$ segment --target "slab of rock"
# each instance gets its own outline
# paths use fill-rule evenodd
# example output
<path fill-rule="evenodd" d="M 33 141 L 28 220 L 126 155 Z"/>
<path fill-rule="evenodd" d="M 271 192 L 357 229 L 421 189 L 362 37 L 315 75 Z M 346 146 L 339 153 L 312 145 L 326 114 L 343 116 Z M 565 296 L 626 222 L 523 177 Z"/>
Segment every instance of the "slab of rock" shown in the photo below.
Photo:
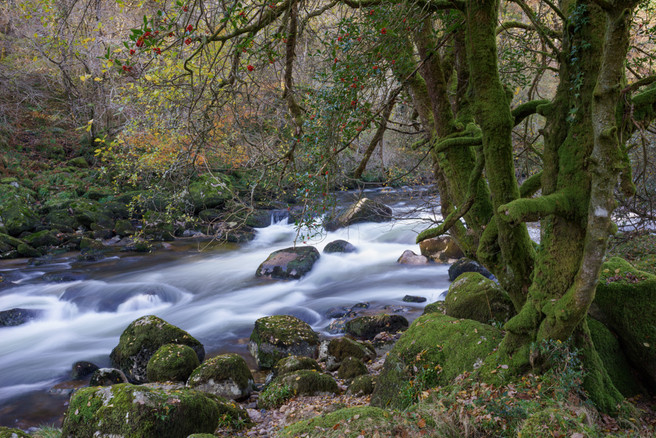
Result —
<path fill-rule="evenodd" d="M 350 253 L 357 252 L 357 248 L 353 245 L 347 241 L 343 240 L 336 240 L 327 244 L 324 248 L 323 253 Z"/>
<path fill-rule="evenodd" d="M 362 198 L 343 211 L 336 219 L 327 222 L 324 226 L 327 231 L 332 231 L 358 223 L 367 222 L 386 222 L 392 220 L 392 209 L 385 205 L 376 201 L 366 198 Z"/>
<path fill-rule="evenodd" d="M 289 315 L 274 315 L 256 320 L 254 329 L 249 340 L 249 350 L 255 359 L 259 367 L 265 369 L 270 369 L 282 358 L 294 355 L 316 358 L 319 344 L 319 337 L 308 324 L 297 318 Z"/>
<path fill-rule="evenodd" d="M 39 316 L 40 312 L 37 310 L 29 309 L 15 308 L 4 311 L 0 311 L 0 327 L 5 327 L 16 326 L 24 324 L 34 319 Z"/>
<path fill-rule="evenodd" d="M 304 247 L 293 247 L 280 250 L 273 252 L 258 268 L 255 276 L 260 277 L 280 279 L 299 279 L 311 270 L 315 262 L 319 259 L 320 255 L 317 249 L 313 247 L 308 246 Z"/>
<path fill-rule="evenodd" d="M 204 359 L 205 353 L 203 345 L 188 333 L 181 329 L 168 323 L 160 318 L 152 315 L 146 315 L 132 322 L 121 335 L 118 345 L 111 351 L 110 358 L 113 365 L 123 371 L 130 381 L 137 383 L 145 383 L 147 379 L 147 365 L 149 360 L 160 347 L 166 344 L 182 344 L 191 347 L 196 353 L 200 363 Z"/>

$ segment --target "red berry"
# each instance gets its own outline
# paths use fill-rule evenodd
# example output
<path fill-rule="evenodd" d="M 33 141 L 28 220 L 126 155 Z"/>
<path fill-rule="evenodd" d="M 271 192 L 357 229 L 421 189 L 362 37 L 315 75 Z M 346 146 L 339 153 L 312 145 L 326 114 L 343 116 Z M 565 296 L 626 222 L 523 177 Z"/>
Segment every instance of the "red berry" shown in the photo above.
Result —
<path fill-rule="evenodd" d="M 386 28 L 382 28 L 381 30 L 381 34 L 386 34 L 387 31 Z"/>
<path fill-rule="evenodd" d="M 378 67 L 379 66 L 375 65 L 373 67 L 374 70 L 378 69 Z"/>
<path fill-rule="evenodd" d="M 188 7 L 186 6 L 184 6 L 183 9 L 184 12 L 187 12 L 188 11 Z"/>
<path fill-rule="evenodd" d="M 184 42 L 185 42 L 186 45 L 190 45 L 192 41 L 190 38 L 186 38 Z"/>
<path fill-rule="evenodd" d="M 162 54 L 161 53 L 161 49 L 159 47 L 155 47 L 154 49 L 153 47 L 153 52 L 157 54 L 158 55 Z"/>
<path fill-rule="evenodd" d="M 142 37 L 141 37 L 137 39 L 136 44 L 137 47 L 142 47 L 144 43 L 144 41 Z"/>
<path fill-rule="evenodd" d="M 188 32 L 192 32 L 193 31 L 193 27 L 190 23 L 190 25 L 188 25 L 186 29 Z"/>
<path fill-rule="evenodd" d="M 131 54 L 129 55 L 134 55 L 135 53 L 135 49 L 130 49 L 129 53 Z"/>
<path fill-rule="evenodd" d="M 248 71 L 252 71 L 251 72 L 255 69 L 254 68 L 253 66 L 249 64 L 247 67 Z"/>

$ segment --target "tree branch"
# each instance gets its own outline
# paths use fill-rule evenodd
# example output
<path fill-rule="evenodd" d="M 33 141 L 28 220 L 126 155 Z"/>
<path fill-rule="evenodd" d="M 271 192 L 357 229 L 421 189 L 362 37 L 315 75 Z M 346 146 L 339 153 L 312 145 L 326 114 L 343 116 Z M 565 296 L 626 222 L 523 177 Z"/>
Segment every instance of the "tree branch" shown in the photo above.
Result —
<path fill-rule="evenodd" d="M 571 217 L 577 214 L 579 207 L 579 203 L 575 196 L 570 193 L 563 191 L 559 191 L 552 194 L 535 198 L 520 198 L 500 206 L 498 210 L 499 218 L 511 224 L 517 224 L 525 222 L 534 222 L 550 215 L 557 215 L 563 217 Z"/>
<path fill-rule="evenodd" d="M 360 179 L 365 169 L 368 162 L 376 147 L 383 138 L 387 125 L 390 116 L 396 101 L 396 96 L 388 101 L 382 113 L 381 122 L 366 150 L 363 158 L 353 174 L 353 179 Z"/>
<path fill-rule="evenodd" d="M 536 100 L 524 103 L 515 108 L 515 109 L 510 112 L 514 119 L 514 126 L 518 125 L 527 117 L 533 114 L 538 113 L 538 107 L 542 105 L 548 105 L 551 101 L 544 99 L 540 100 Z"/>

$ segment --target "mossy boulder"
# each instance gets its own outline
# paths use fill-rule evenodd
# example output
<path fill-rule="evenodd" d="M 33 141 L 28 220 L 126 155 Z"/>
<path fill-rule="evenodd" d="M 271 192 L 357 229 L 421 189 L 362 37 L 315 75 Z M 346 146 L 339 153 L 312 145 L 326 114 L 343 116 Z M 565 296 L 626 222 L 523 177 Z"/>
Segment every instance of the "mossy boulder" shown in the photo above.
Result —
<path fill-rule="evenodd" d="M 26 243 L 19 239 L 3 233 L 0 233 L 0 252 L 4 252 L 9 251 L 16 248 L 21 244 Z"/>
<path fill-rule="evenodd" d="M 368 340 L 372 339 L 378 334 L 382 332 L 395 333 L 408 328 L 409 324 L 408 320 L 400 315 L 380 314 L 378 315 L 357 317 L 347 322 L 345 326 L 346 333 L 356 338 Z"/>
<path fill-rule="evenodd" d="M 320 257 L 318 250 L 314 247 L 307 246 L 303 247 L 293 247 L 280 250 L 273 252 L 269 256 L 258 268 L 255 276 L 260 277 L 282 279 L 298 279 L 307 274 L 312 268 L 314 264 Z"/>
<path fill-rule="evenodd" d="M 396 408 L 404 407 L 404 401 L 398 395 L 411 386 L 418 373 L 426 369 L 434 370 L 429 383 L 433 386 L 438 386 L 448 384 L 461 373 L 472 370 L 485 359 L 498 345 L 502 338 L 501 332 L 493 327 L 473 320 L 457 319 L 438 313 L 429 313 L 418 318 L 400 338 L 387 356 L 383 369 L 378 379 L 371 403 L 375 406 Z"/>
<path fill-rule="evenodd" d="M 335 394 L 339 393 L 339 389 L 337 383 L 334 378 L 327 374 L 311 370 L 300 370 L 285 374 L 277 377 L 272 381 L 291 388 L 295 395 L 306 395 L 310 396 L 331 394 Z"/>
<path fill-rule="evenodd" d="M 132 223 L 132 222 L 126 219 L 120 219 L 115 222 L 114 229 L 115 233 L 121 236 L 128 236 L 133 235 L 136 231 L 136 227 Z"/>
<path fill-rule="evenodd" d="M 376 378 L 373 376 L 368 374 L 364 374 L 358 376 L 353 379 L 349 385 L 346 394 L 354 396 L 360 396 L 371 395 L 374 391 L 376 383 Z"/>
<path fill-rule="evenodd" d="M 327 340 L 322 342 L 319 352 L 319 360 L 325 362 L 326 369 L 333 371 L 338 369 L 341 362 L 345 359 L 351 357 L 365 361 L 370 361 L 376 358 L 376 353 L 374 347 L 369 343 L 357 341 L 347 337 L 340 337 Z"/>
<path fill-rule="evenodd" d="M 100 368 L 96 365 L 87 361 L 78 361 L 72 366 L 71 375 L 72 379 L 81 379 L 87 376 L 92 374 Z"/>
<path fill-rule="evenodd" d="M 589 436 L 590 427 L 588 426 L 584 413 L 579 417 L 573 412 L 565 408 L 546 408 L 532 414 L 527 418 L 517 432 L 517 438 L 551 438 L 557 436 L 580 436 L 582 437 Z"/>
<path fill-rule="evenodd" d="M 319 344 L 319 337 L 308 324 L 297 318 L 289 315 L 276 315 L 257 319 L 249 341 L 249 350 L 255 359 L 259 367 L 265 369 L 270 369 L 282 358 L 294 355 L 316 358 Z"/>
<path fill-rule="evenodd" d="M 40 251 L 25 243 L 22 243 L 16 248 L 17 254 L 23 257 L 39 257 L 44 254 Z"/>
<path fill-rule="evenodd" d="M 352 357 L 348 357 L 341 361 L 341 363 L 338 369 L 338 376 L 340 379 L 349 380 L 354 378 L 368 373 L 367 367 L 365 365 L 362 360 Z"/>
<path fill-rule="evenodd" d="M 89 386 L 109 386 L 124 383 L 128 383 L 128 380 L 124 373 L 120 370 L 115 368 L 99 368 L 93 372 L 90 381 Z"/>
<path fill-rule="evenodd" d="M 18 236 L 22 233 L 32 231 L 40 225 L 40 220 L 36 214 L 23 199 L 19 199 L 13 198 L 0 203 L 0 223 L 3 223 L 8 235 L 14 236 Z"/>
<path fill-rule="evenodd" d="M 322 371 L 321 367 L 315 359 L 303 356 L 289 356 L 278 361 L 273 368 L 273 374 L 276 376 L 285 374 L 300 370 L 307 370 Z"/>
<path fill-rule="evenodd" d="M 192 373 L 200 364 L 199 359 L 195 351 L 190 346 L 179 344 L 167 344 L 160 347 L 153 355 L 148 362 L 146 370 L 147 374 L 147 380 L 150 382 L 165 382 L 169 381 L 176 382 L 186 382 L 189 377 Z"/>
<path fill-rule="evenodd" d="M 0 438 L 31 438 L 31 435 L 28 434 L 19 429 L 4 427 L 0 426 Z"/>
<path fill-rule="evenodd" d="M 74 231 L 80 224 L 75 218 L 75 217 L 71 215 L 69 211 L 65 209 L 54 209 L 49 212 L 45 215 L 46 221 L 50 227 L 61 230 L 61 231 L 70 232 Z"/>
<path fill-rule="evenodd" d="M 444 301 L 436 301 L 425 306 L 424 308 L 423 315 L 431 313 L 435 313 L 446 314 L 446 306 Z"/>
<path fill-rule="evenodd" d="M 360 435 L 362 430 L 370 432 L 367 436 L 374 436 L 374 430 L 380 436 L 392 436 L 394 426 L 392 413 L 376 407 L 364 406 L 340 409 L 336 411 L 292 424 L 281 431 L 278 435 L 283 438 L 304 437 L 313 437 L 330 438 L 345 437 L 354 438 Z M 380 433 L 388 430 L 390 434 Z M 351 433 L 344 432 L 347 428 Z"/>
<path fill-rule="evenodd" d="M 644 380 L 650 391 L 656 392 L 656 317 L 656 276 L 643 271 L 636 270 L 631 264 L 620 258 L 614 257 L 603 264 L 593 306 L 592 313 L 618 335 L 625 352 L 629 360 L 644 376 Z"/>
<path fill-rule="evenodd" d="M 187 386 L 204 392 L 235 400 L 241 400 L 247 398 L 251 393 L 253 389 L 254 380 L 246 362 L 242 357 L 234 353 L 220 355 L 212 358 L 206 361 L 193 371 L 187 382 Z"/>
<path fill-rule="evenodd" d="M 234 189 L 232 181 L 229 177 L 218 173 L 214 175 L 203 175 L 189 185 L 189 196 L 196 212 L 203 210 L 214 208 L 220 208 L 224 207 L 227 201 L 232 198 Z"/>
<path fill-rule="evenodd" d="M 367 222 L 386 222 L 391 220 L 393 212 L 391 208 L 379 202 L 366 198 L 362 198 L 354 203 L 343 211 L 339 215 L 336 219 L 327 222 L 324 226 L 328 231 L 332 231 L 358 223 Z"/>
<path fill-rule="evenodd" d="M 189 346 L 196 352 L 199 362 L 203 361 L 205 354 L 203 345 L 188 333 L 181 329 L 168 323 L 160 318 L 152 315 L 146 315 L 132 322 L 120 336 L 119 344 L 111 351 L 110 358 L 114 366 L 122 370 L 132 382 L 143 383 L 147 381 L 147 365 L 149 360 L 160 347 L 166 344 L 181 344 Z"/>
<path fill-rule="evenodd" d="M 357 252 L 357 248 L 353 245 L 347 241 L 343 240 L 336 240 L 327 244 L 323 249 L 323 253 L 350 253 Z"/>
<path fill-rule="evenodd" d="M 54 231 L 48 230 L 43 230 L 24 237 L 23 239 L 26 243 L 35 248 L 42 247 L 58 246 L 61 242 L 57 235 Z"/>
<path fill-rule="evenodd" d="M 462 274 L 466 272 L 477 272 L 487 278 L 492 278 L 493 275 L 484 267 L 477 262 L 464 257 L 459 259 L 449 267 L 448 273 L 450 281 L 454 281 Z"/>
<path fill-rule="evenodd" d="M 96 201 L 82 198 L 77 198 L 67 203 L 66 207 L 70 210 L 77 223 L 91 230 L 91 225 L 95 224 L 100 227 L 111 229 L 114 227 L 114 222 L 112 219 L 112 212 L 107 210 L 103 205 Z"/>
<path fill-rule="evenodd" d="M 603 324 L 593 318 L 588 317 L 587 321 L 593 343 L 598 354 L 610 378 L 617 389 L 626 397 L 631 397 L 645 391 L 635 378 L 635 372 L 629 363 L 616 336 Z"/>
<path fill-rule="evenodd" d="M 468 272 L 462 274 L 450 285 L 448 293 L 445 299 L 446 314 L 450 317 L 472 319 L 484 323 L 492 321 L 506 322 L 515 313 L 513 304 L 508 295 L 499 285 L 476 272 Z"/>
<path fill-rule="evenodd" d="M 126 438 L 154 438 L 159 437 L 184 438 L 193 433 L 213 433 L 222 418 L 236 419 L 245 424 L 251 423 L 247 413 L 233 404 L 214 396 L 189 389 L 172 390 L 163 388 L 153 388 L 128 384 L 121 384 L 108 387 L 96 387 L 81 389 L 73 395 L 63 421 L 62 429 L 62 438 L 89 438 L 101 436 L 118 436 Z"/>

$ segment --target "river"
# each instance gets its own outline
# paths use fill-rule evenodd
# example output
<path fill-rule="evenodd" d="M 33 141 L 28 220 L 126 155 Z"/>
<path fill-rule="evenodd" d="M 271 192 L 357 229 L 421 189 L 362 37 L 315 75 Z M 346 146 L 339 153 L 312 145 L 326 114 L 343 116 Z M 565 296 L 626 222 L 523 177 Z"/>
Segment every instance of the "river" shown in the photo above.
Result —
<path fill-rule="evenodd" d="M 154 314 L 187 331 L 203 343 L 209 356 L 228 351 L 239 352 L 254 366 L 247 350 L 247 339 L 257 318 L 275 314 L 292 314 L 306 321 L 316 330 L 327 336 L 325 328 L 332 321 L 324 315 L 329 308 L 368 302 L 373 312 L 391 305 L 411 320 L 420 315 L 425 304 L 436 301 L 448 286 L 448 265 L 434 265 L 422 267 L 400 265 L 395 262 L 405 249 L 419 250 L 414 241 L 417 233 L 428 227 L 425 218 L 435 213 L 414 209 L 427 199 L 435 201 L 427 190 L 377 190 L 364 193 L 368 197 L 376 197 L 386 202 L 400 219 L 387 223 L 364 223 L 324 234 L 307 242 L 321 251 L 329 241 L 345 239 L 357 247 L 358 252 L 347 254 L 323 254 L 310 273 L 298 281 L 272 281 L 254 278 L 257 267 L 273 251 L 293 245 L 297 230 L 285 220 L 257 230 L 255 240 L 242 245 L 214 245 L 199 252 L 206 243 L 180 240 L 151 254 L 118 253 L 95 263 L 78 262 L 73 254 L 63 254 L 40 266 L 29 266 L 26 260 L 0 261 L 0 273 L 6 278 L 0 289 L 0 311 L 15 308 L 36 309 L 40 317 L 22 326 L 0 328 L 0 425 L 27 428 L 45 424 L 59 425 L 68 397 L 66 388 L 76 385 L 70 378 L 71 367 L 77 361 L 89 361 L 101 366 L 110 366 L 108 355 L 129 323 L 143 315 Z M 424 296 L 428 301 L 420 304 L 402 302 L 404 295 Z M 343 204 L 360 195 L 351 191 L 341 195 Z"/>

